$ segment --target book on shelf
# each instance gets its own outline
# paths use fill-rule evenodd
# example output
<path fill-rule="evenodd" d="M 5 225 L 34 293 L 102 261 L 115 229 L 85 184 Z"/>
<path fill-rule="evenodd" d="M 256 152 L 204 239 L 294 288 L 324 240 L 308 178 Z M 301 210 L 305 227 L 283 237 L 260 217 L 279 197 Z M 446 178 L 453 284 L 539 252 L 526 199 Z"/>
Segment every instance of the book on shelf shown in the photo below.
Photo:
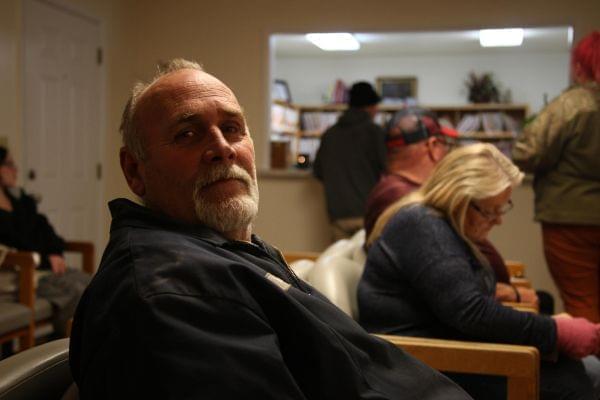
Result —
<path fill-rule="evenodd" d="M 271 107 L 271 129 L 273 132 L 284 133 L 296 133 L 300 116 L 300 113 L 297 109 L 279 104 L 274 103 Z"/>
<path fill-rule="evenodd" d="M 460 121 L 456 124 L 456 130 L 462 133 L 467 132 L 479 131 L 481 126 L 481 118 L 479 114 L 465 114 Z"/>
<path fill-rule="evenodd" d="M 332 103 L 337 104 L 342 104 L 347 103 L 348 95 L 348 88 L 342 80 L 338 79 L 335 83 L 330 97 Z"/>
<path fill-rule="evenodd" d="M 479 113 L 471 113 L 465 114 L 456 126 L 456 130 L 464 135 L 471 136 L 476 132 L 476 136 L 480 136 L 482 137 L 489 136 L 493 137 L 498 136 L 506 136 L 506 140 L 516 136 L 518 132 L 518 124 L 516 120 L 507 114 L 502 112 L 481 112 Z"/>
<path fill-rule="evenodd" d="M 315 132 L 319 132 L 321 133 L 331 126 L 335 124 L 341 113 L 339 112 L 303 112 L 301 119 L 302 124 L 301 125 L 303 131 Z"/>

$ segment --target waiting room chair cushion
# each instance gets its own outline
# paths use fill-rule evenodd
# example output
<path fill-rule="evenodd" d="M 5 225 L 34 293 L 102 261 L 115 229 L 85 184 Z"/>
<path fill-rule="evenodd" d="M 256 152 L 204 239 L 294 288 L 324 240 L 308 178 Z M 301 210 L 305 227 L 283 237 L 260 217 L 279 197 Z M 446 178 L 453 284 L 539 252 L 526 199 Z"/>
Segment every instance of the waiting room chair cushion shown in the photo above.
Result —
<path fill-rule="evenodd" d="M 299 278 L 307 282 L 310 272 L 314 266 L 315 262 L 310 260 L 304 259 L 300 259 L 302 260 L 297 260 L 289 264 L 290 267 L 297 276 Z"/>
<path fill-rule="evenodd" d="M 339 253 L 319 258 L 309 274 L 309 282 L 331 301 L 343 311 L 354 319 L 358 319 L 358 311 L 356 291 L 363 270 L 363 266 L 348 258 L 348 253 Z"/>
<path fill-rule="evenodd" d="M 35 316 L 34 320 L 37 322 L 49 319 L 53 313 L 52 305 L 48 300 L 40 298 L 35 298 L 34 308 Z"/>
<path fill-rule="evenodd" d="M 27 307 L 19 303 L 0 302 L 0 335 L 2 335 L 28 326 L 31 316 L 31 310 Z"/>
<path fill-rule="evenodd" d="M 73 382 L 68 363 L 69 351 L 69 339 L 60 339 L 27 350 L 0 361 L 0 400 L 15 400 L 19 399 L 36 400 L 60 400 Z"/>

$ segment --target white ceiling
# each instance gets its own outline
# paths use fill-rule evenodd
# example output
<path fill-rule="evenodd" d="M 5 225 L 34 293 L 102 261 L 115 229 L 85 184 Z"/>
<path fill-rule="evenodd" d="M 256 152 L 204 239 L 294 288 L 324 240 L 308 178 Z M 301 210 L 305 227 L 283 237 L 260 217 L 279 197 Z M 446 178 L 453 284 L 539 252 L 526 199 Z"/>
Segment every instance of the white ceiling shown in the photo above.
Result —
<path fill-rule="evenodd" d="M 327 57 L 348 56 L 381 57 L 414 54 L 482 53 L 497 52 L 528 52 L 569 51 L 571 44 L 571 29 L 567 27 L 554 27 L 550 28 L 525 28 L 523 45 L 519 47 L 499 48 L 481 48 L 479 43 L 477 30 L 462 31 L 418 32 L 368 33 L 353 33 L 362 45 L 359 51 L 329 52 L 323 51 L 305 39 L 304 34 L 276 34 L 271 37 L 275 57 Z"/>

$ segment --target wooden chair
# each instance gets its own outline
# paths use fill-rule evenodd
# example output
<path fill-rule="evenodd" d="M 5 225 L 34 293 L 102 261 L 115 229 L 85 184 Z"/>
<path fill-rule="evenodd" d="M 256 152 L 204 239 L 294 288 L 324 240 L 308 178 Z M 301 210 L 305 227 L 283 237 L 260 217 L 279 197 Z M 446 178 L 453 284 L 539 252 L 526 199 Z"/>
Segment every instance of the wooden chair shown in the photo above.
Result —
<path fill-rule="evenodd" d="M 525 276 L 525 271 L 526 267 L 524 263 L 516 261 L 507 260 L 505 263 L 507 267 L 509 273 L 510 281 L 513 286 L 519 287 L 532 288 L 532 284 Z"/>
<path fill-rule="evenodd" d="M 6 256 L 0 267 L 5 268 L 11 268 L 19 273 L 18 283 L 19 303 L 27 307 L 30 313 L 30 322 L 27 327 L 15 332 L 5 335 L 0 336 L 0 342 L 11 340 L 18 337 L 21 338 L 20 343 L 20 350 L 25 349 L 34 345 L 35 339 L 35 331 L 41 327 L 50 326 L 52 314 L 52 307 L 48 301 L 44 299 L 37 298 L 35 294 L 35 269 L 39 266 L 40 260 L 39 254 L 35 252 L 23 251 L 9 251 Z M 80 253 L 82 270 L 90 275 L 94 273 L 94 246 L 91 242 L 75 241 L 67 241 L 65 251 L 67 253 Z"/>
<path fill-rule="evenodd" d="M 539 351 L 534 347 L 487 343 L 468 342 L 383 335 L 377 335 L 403 349 L 432 368 L 447 372 L 498 375 L 508 378 L 508 400 L 535 399 L 539 398 Z M 347 256 L 356 253 L 347 248 L 337 253 L 329 253 L 320 258 L 310 273 L 308 281 L 331 301 L 356 320 L 358 313 L 356 302 L 356 289 L 362 270 L 362 265 Z M 299 255 L 303 258 L 309 258 L 310 253 L 284 253 L 286 260 L 298 260 L 294 257 Z"/>
<path fill-rule="evenodd" d="M 302 260 L 305 259 L 312 261 L 316 261 L 320 254 L 321 253 L 315 252 L 303 252 L 298 251 L 294 252 L 282 252 L 282 254 L 288 264 L 290 264 L 296 261 Z"/>
<path fill-rule="evenodd" d="M 94 244 L 90 242 L 82 241 L 66 241 L 66 252 L 77 253 L 81 254 L 81 267 L 83 271 L 90 275 L 93 275 L 95 271 L 94 254 Z"/>
<path fill-rule="evenodd" d="M 539 368 L 540 362 L 538 350 L 534 347 L 514 345 L 470 342 L 395 336 L 387 335 L 377 335 L 401 348 L 416 358 L 435 369 L 447 372 L 480 374 L 506 376 L 507 380 L 507 400 L 539 399 Z"/>
<path fill-rule="evenodd" d="M 34 308 L 35 299 L 34 288 L 34 273 L 37 263 L 37 259 L 33 253 L 13 252 L 9 252 L 0 266 L 1 269 L 14 271 L 17 277 L 18 294 L 18 298 L 16 302 L 12 302 L 8 301 L 0 303 L 2 309 L 5 315 L 10 315 L 13 321 L 17 320 L 17 325 L 2 331 L 0 334 L 0 343 L 5 343 L 19 338 L 19 350 L 23 350 L 34 346 L 34 321 L 32 311 Z"/>

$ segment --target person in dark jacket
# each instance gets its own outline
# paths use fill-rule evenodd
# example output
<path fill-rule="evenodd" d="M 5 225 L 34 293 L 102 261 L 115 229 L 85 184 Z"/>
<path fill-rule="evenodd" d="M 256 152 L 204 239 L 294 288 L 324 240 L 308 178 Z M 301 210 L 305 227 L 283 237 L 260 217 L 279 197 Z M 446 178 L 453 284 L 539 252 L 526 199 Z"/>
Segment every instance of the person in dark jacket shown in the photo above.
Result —
<path fill-rule="evenodd" d="M 258 200 L 253 144 L 240 106 L 231 89 L 190 61 L 178 59 L 170 61 L 149 85 L 137 85 L 124 112 L 121 128 L 124 144 L 120 154 L 122 169 L 131 190 L 142 199 L 143 206 L 121 198 L 109 203 L 113 218 L 109 242 L 98 271 L 81 300 L 74 321 L 70 347 L 70 366 L 83 399 L 141 398 L 180 399 L 468 399 L 468 395 L 444 377 L 388 343 L 370 335 L 314 289 L 294 276 L 278 251 L 253 234 L 251 224 L 257 212 Z"/>
<path fill-rule="evenodd" d="M 438 163 L 432 174 L 418 190 L 400 200 L 386 210 L 377 222 L 369 239 L 371 243 L 364 272 L 358 287 L 358 299 L 360 322 L 368 331 L 403 335 L 529 345 L 537 347 L 543 357 L 551 357 L 558 351 L 558 362 L 542 362 L 540 387 L 541 399 L 595 399 L 594 388 L 580 358 L 598 353 L 600 349 L 600 326 L 581 318 L 552 317 L 522 312 L 503 306 L 494 299 L 495 278 L 488 262 L 476 244 L 486 238 L 491 229 L 502 222 L 502 216 L 512 208 L 511 190 L 521 182 L 523 175 L 494 145 L 481 143 L 456 149 Z M 451 375 L 476 399 L 505 398 L 503 384 L 493 377 Z M 591 366 L 598 362 L 590 359 Z"/>
<path fill-rule="evenodd" d="M 79 299 L 85 287 L 90 282 L 90 277 L 82 271 L 67 267 L 63 253 L 65 249 L 65 242 L 56 232 L 46 217 L 38 211 L 36 200 L 17 186 L 17 167 L 9 151 L 4 147 L 0 146 L 0 244 L 20 250 L 37 252 L 40 256 L 39 270 L 51 270 L 52 274 L 42 274 L 37 287 L 37 295 L 48 300 L 53 306 L 52 320 L 53 324 L 53 336 L 58 337 L 64 337 L 67 333 L 67 321 L 72 317 Z"/>
<path fill-rule="evenodd" d="M 12 156 L 5 147 L 0 146 L 0 243 L 23 251 L 35 251 L 40 253 L 41 259 L 40 269 L 51 269 L 56 275 L 61 275 L 67 270 L 63 254 L 65 247 L 65 242 L 55 231 L 45 216 L 38 212 L 36 200 L 17 187 L 17 167 Z"/>
<path fill-rule="evenodd" d="M 349 95 L 349 107 L 332 127 L 325 131 L 322 137 L 313 168 L 315 177 L 322 181 L 324 188 L 328 215 L 331 222 L 333 241 L 349 237 L 363 227 L 363 220 L 366 198 L 384 170 L 386 165 L 385 135 L 382 128 L 373 121 L 377 113 L 377 105 L 381 100 L 369 82 L 357 82 L 351 87 Z"/>

